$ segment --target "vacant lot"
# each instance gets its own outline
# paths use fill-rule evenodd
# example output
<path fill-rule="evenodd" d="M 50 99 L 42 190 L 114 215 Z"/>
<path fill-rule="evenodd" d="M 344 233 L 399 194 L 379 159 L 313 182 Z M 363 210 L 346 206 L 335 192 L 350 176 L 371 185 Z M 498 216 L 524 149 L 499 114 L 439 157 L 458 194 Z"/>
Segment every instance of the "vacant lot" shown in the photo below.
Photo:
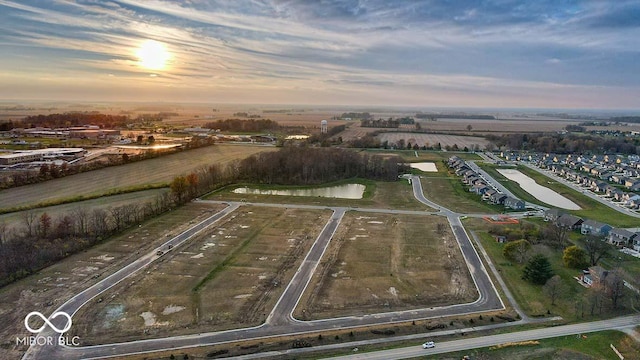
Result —
<path fill-rule="evenodd" d="M 275 148 L 255 146 L 227 145 L 214 145 L 138 162 L 91 171 L 45 182 L 0 191 L 0 209 L 4 209 L 37 204 L 57 200 L 77 197 L 104 194 L 116 190 L 152 184 L 162 184 L 170 182 L 175 176 L 186 174 L 200 167 L 214 164 L 223 165 L 233 160 L 244 158 L 252 154 L 263 151 L 271 151 Z"/>
<path fill-rule="evenodd" d="M 391 146 L 403 140 L 406 147 L 409 143 L 413 145 L 417 144 L 419 147 L 426 146 L 428 147 L 440 144 L 442 148 L 449 146 L 453 147 L 455 144 L 460 149 L 466 148 L 470 149 L 477 147 L 480 149 L 484 149 L 488 141 L 482 137 L 434 134 L 392 132 L 388 133 L 383 133 L 377 136 L 381 142 L 387 142 Z"/>
<path fill-rule="evenodd" d="M 424 150 L 400 150 L 378 149 L 368 149 L 363 151 L 369 152 L 375 154 L 392 155 L 396 155 L 401 157 L 405 160 L 409 162 L 431 161 L 436 162 L 445 161 L 454 155 L 466 160 L 481 160 L 482 158 L 475 153 L 467 152 L 452 152 L 446 151 Z"/>
<path fill-rule="evenodd" d="M 187 228 L 190 222 L 196 223 L 222 209 L 223 205 L 191 203 L 144 223 L 87 250 L 69 257 L 26 278 L 4 287 L 0 288 L 0 317 L 4 325 L 0 331 L 0 353 L 4 353 L 7 358 L 16 359 L 22 356 L 18 352 L 27 348 L 15 348 L 15 336 L 28 336 L 23 323 L 25 315 L 34 310 L 49 314 L 66 300 L 121 268 L 125 264 L 134 260 L 138 252 L 143 253 L 149 251 Z"/>
<path fill-rule="evenodd" d="M 351 315 L 357 315 L 470 302 L 476 299 L 477 293 L 458 245 L 445 218 L 433 216 L 402 216 L 349 212 L 345 216 L 296 311 L 296 317 L 305 320 Z"/>
<path fill-rule="evenodd" d="M 242 207 L 217 225 L 203 232 L 185 246 L 170 252 L 143 272 L 117 286 L 79 311 L 74 319 L 74 331 L 87 343 L 104 343 L 150 336 L 163 336 L 253 326 L 263 322 L 286 286 L 301 261 L 329 217 L 330 211 L 288 209 L 279 208 Z"/>

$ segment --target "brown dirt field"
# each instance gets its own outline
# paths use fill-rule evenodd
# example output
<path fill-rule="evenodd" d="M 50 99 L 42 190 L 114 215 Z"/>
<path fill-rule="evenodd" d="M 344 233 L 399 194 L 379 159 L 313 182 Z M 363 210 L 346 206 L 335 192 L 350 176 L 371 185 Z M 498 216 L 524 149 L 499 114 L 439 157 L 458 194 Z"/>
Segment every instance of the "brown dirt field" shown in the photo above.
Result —
<path fill-rule="evenodd" d="M 204 166 L 212 164 L 223 165 L 231 161 L 244 158 L 252 154 L 264 151 L 272 151 L 276 148 L 257 146 L 229 145 L 215 145 L 182 152 L 138 162 L 91 171 L 44 182 L 0 191 L 0 208 L 10 208 L 35 204 L 60 199 L 72 198 L 81 195 L 90 195 L 103 194 L 116 189 L 124 189 L 139 185 L 168 183 L 176 176 L 185 174 Z"/>
<path fill-rule="evenodd" d="M 300 320 L 308 320 L 351 315 L 360 315 L 469 302 L 475 300 L 477 293 L 457 243 L 445 218 L 433 216 L 405 216 L 349 212 L 344 217 L 336 233 L 295 313 Z M 442 223 L 441 233 L 437 229 L 437 223 Z"/>
<path fill-rule="evenodd" d="M 330 211 L 251 207 L 247 206 L 239 209 L 216 226 L 206 230 L 188 244 L 170 253 L 144 271 L 118 285 L 101 296 L 104 301 L 95 300 L 80 310 L 74 318 L 74 335 L 80 336 L 84 343 L 94 344 L 161 336 L 177 335 L 258 325 L 264 321 L 330 215 Z"/>
<path fill-rule="evenodd" d="M 198 222 L 223 208 L 223 205 L 191 203 L 146 222 L 87 250 L 69 257 L 26 278 L 4 287 L 0 288 L 0 320 L 4 325 L 0 331 L 0 353 L 12 359 L 18 359 L 27 348 L 16 348 L 15 341 L 16 336 L 22 337 L 28 335 L 23 324 L 24 318 L 30 311 L 38 311 L 49 314 L 66 300 L 105 277 L 121 268 L 123 264 L 132 261 L 138 251 L 143 253 L 149 251 L 163 242 L 169 237 L 185 230 L 190 221 Z M 96 274 L 100 277 L 93 278 Z"/>

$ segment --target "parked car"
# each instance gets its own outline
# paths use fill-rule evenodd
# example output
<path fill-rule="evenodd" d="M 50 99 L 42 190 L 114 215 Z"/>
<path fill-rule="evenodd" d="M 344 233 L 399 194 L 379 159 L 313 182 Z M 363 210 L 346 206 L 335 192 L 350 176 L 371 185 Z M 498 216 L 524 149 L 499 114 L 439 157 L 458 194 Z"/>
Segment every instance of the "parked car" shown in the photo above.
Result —
<path fill-rule="evenodd" d="M 435 346 L 435 342 L 431 341 L 429 341 L 422 344 L 423 349 L 425 349 L 434 348 Z"/>

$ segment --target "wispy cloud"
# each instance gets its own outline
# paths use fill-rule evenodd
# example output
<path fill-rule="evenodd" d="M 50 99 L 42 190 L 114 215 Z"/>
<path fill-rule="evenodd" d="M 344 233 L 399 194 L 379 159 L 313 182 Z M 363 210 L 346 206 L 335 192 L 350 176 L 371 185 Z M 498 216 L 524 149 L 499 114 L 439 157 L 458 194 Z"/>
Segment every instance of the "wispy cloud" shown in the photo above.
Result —
<path fill-rule="evenodd" d="M 5 79 L 21 76 L 42 84 L 43 90 L 53 82 L 63 85 L 79 78 L 93 79 L 92 94 L 129 85 L 153 84 L 176 89 L 204 100 L 225 90 L 229 94 L 251 94 L 250 102 L 259 102 L 260 97 L 288 102 L 293 88 L 297 98 L 330 99 L 366 102 L 387 92 L 387 101 L 420 102 L 427 98 L 464 103 L 475 100 L 502 102 L 505 97 L 526 103 L 526 92 L 534 99 L 549 99 L 544 93 L 584 93 L 583 97 L 567 96 L 575 105 L 593 95 L 583 103 L 593 107 L 596 87 L 636 94 L 640 85 L 640 64 L 636 61 L 640 47 L 640 1 L 603 1 L 597 2 L 544 0 L 532 2 L 510 1 L 457 1 L 453 4 L 434 1 L 335 0 L 309 1 L 304 0 L 174 1 L 93 0 L 19 1 L 0 0 L 0 43 L 7 51 L 0 56 L 0 64 L 6 73 Z M 140 67 L 135 54 L 138 47 L 146 38 L 162 42 L 172 54 L 169 66 L 164 71 L 151 71 Z M 167 96 L 165 92 L 149 89 L 149 96 Z"/>

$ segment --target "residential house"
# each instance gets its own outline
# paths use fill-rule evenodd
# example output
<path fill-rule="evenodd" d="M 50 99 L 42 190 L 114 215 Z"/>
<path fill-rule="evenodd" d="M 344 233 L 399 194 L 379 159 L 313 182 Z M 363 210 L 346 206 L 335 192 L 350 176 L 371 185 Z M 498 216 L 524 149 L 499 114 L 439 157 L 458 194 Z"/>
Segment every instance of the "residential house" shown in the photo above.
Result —
<path fill-rule="evenodd" d="M 639 183 L 640 185 L 640 180 L 636 179 L 627 179 L 624 184 L 625 186 L 626 187 L 630 189 L 633 187 L 638 185 Z"/>
<path fill-rule="evenodd" d="M 629 198 L 625 203 L 626 206 L 633 209 L 636 209 L 640 207 L 640 195 L 636 195 L 629 197 Z"/>
<path fill-rule="evenodd" d="M 544 213 L 544 221 L 550 221 L 555 222 L 560 216 L 564 214 L 565 213 L 561 210 L 557 208 L 550 208 L 552 209 L 545 210 Z"/>
<path fill-rule="evenodd" d="M 491 188 L 486 185 L 487 184 L 481 181 L 476 182 L 478 183 L 474 183 L 470 190 L 470 191 L 480 195 L 484 195 L 487 191 L 491 189 Z"/>
<path fill-rule="evenodd" d="M 633 240 L 635 240 L 638 234 L 621 228 L 612 228 L 609 233 L 609 242 L 617 246 L 629 246 L 633 244 Z"/>
<path fill-rule="evenodd" d="M 590 234 L 596 236 L 607 236 L 612 228 L 611 226 L 605 223 L 600 222 L 593 220 L 588 219 L 583 222 L 581 226 L 581 234 L 585 235 Z"/>
<path fill-rule="evenodd" d="M 511 209 L 516 210 L 524 210 L 525 208 L 525 202 L 522 200 L 510 197 L 507 197 L 504 201 L 504 206 Z"/>
<path fill-rule="evenodd" d="M 580 218 L 576 216 L 569 214 L 563 214 L 556 220 L 556 224 L 559 226 L 573 230 L 575 230 L 580 229 L 582 224 L 584 221 Z"/>
<path fill-rule="evenodd" d="M 609 186 L 607 183 L 600 181 L 592 181 L 592 185 L 591 188 L 594 192 L 598 192 L 601 193 L 606 191 L 607 186 Z"/>
<path fill-rule="evenodd" d="M 496 193 L 489 198 L 489 201 L 494 204 L 498 204 L 501 205 L 503 204 L 507 197 L 508 196 L 502 193 Z"/>
<path fill-rule="evenodd" d="M 625 194 L 624 192 L 618 189 L 612 192 L 612 196 L 614 200 L 619 202 L 622 201 Z"/>

